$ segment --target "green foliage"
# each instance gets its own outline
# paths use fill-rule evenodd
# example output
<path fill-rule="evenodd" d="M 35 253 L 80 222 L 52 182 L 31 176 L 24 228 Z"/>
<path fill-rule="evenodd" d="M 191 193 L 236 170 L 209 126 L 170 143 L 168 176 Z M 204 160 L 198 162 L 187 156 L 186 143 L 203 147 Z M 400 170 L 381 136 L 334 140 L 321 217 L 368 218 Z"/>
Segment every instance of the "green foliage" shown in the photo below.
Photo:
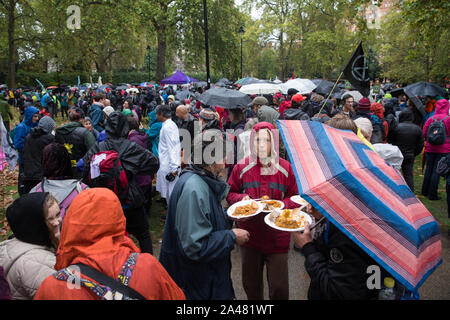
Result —
<path fill-rule="evenodd" d="M 450 74 L 450 57 L 448 53 L 450 49 L 449 41 L 450 32 L 448 19 L 441 18 L 448 15 L 450 7 L 447 2 L 429 1 L 404 1 L 403 10 L 391 13 L 384 21 L 383 26 L 384 31 L 379 39 L 380 45 L 380 59 L 384 76 L 398 82 L 409 83 L 420 81 L 431 81 L 439 83 L 443 83 L 444 78 Z"/>
<path fill-rule="evenodd" d="M 283 81 L 293 71 L 297 77 L 336 79 L 341 72 L 357 44 L 362 41 L 369 60 L 369 71 L 372 78 L 382 76 L 404 83 L 427 80 L 439 82 L 449 74 L 450 58 L 449 52 L 450 22 L 449 18 L 450 2 L 438 0 L 405 0 L 382 21 L 379 29 L 369 29 L 363 13 L 366 7 L 373 4 L 381 5 L 382 1 L 358 0 L 242 0 L 242 7 L 237 7 L 234 0 L 207 0 L 209 32 L 210 65 L 212 81 L 224 77 L 235 80 L 241 77 L 241 38 L 243 46 L 243 75 L 269 79 L 278 77 Z M 14 7 L 9 6 L 10 0 L 0 2 L 0 25 L 7 26 L 12 7 L 15 19 L 13 36 L 6 28 L 0 28 L 0 78 L 16 68 L 18 85 L 33 84 L 33 74 L 51 84 L 75 83 L 79 74 L 86 82 L 94 71 L 101 74 L 104 82 L 128 82 L 158 80 L 179 68 L 192 75 L 204 75 L 206 70 L 203 13 L 203 0 L 27 0 L 12 0 Z M 67 29 L 67 8 L 71 5 L 78 5 L 81 10 L 81 30 Z M 44 74 L 49 66 L 57 67 L 58 73 Z M 8 59 L 11 43 L 13 39 L 14 59 Z M 252 18 L 251 9 L 258 9 L 259 16 Z M 240 25 L 246 30 L 243 35 L 238 32 Z"/>

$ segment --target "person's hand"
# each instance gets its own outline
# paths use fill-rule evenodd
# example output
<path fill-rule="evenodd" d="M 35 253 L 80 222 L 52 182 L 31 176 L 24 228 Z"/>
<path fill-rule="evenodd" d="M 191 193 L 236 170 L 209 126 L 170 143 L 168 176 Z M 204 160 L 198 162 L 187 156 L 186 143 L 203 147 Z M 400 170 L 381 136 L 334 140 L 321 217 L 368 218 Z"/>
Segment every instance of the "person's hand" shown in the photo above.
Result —
<path fill-rule="evenodd" d="M 310 215 L 314 217 L 316 220 L 316 221 L 320 220 L 323 216 L 321 213 L 310 204 L 308 204 L 306 208 L 306 212 Z"/>
<path fill-rule="evenodd" d="M 140 123 L 139 128 L 141 130 L 145 127 L 141 124 L 143 123 Z"/>
<path fill-rule="evenodd" d="M 243 201 L 247 200 L 251 200 L 250 196 L 246 195 L 242 200 Z"/>
<path fill-rule="evenodd" d="M 250 233 L 243 229 L 235 228 L 231 230 L 235 233 L 236 237 L 236 243 L 240 245 L 242 245 L 249 241 Z"/>
<path fill-rule="evenodd" d="M 307 243 L 312 242 L 312 238 L 310 230 L 310 226 L 309 223 L 306 223 L 305 228 L 303 232 L 296 232 L 292 233 L 292 236 L 295 243 L 301 250 Z"/>

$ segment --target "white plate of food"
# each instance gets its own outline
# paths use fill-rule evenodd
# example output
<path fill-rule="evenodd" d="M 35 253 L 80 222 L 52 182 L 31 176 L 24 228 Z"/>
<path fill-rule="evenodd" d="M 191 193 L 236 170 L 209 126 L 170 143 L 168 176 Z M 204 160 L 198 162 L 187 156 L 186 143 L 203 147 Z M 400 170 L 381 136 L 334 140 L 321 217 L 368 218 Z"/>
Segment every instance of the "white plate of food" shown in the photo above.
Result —
<path fill-rule="evenodd" d="M 305 227 L 306 223 L 312 224 L 312 218 L 305 212 L 300 210 L 300 207 L 295 209 L 291 209 L 275 210 L 271 213 L 266 215 L 264 220 L 266 224 L 275 229 L 282 231 L 290 232 L 294 232 L 303 231 Z"/>
<path fill-rule="evenodd" d="M 306 207 L 308 204 L 308 202 L 304 199 L 298 195 L 297 195 L 290 197 L 290 200 L 300 205 L 302 206 L 300 207 Z"/>
<path fill-rule="evenodd" d="M 280 209 L 280 210 L 284 208 L 284 204 L 282 201 L 276 200 L 266 199 L 268 200 L 260 200 L 259 203 L 263 204 L 263 208 L 262 212 L 269 213 L 276 209 Z"/>
<path fill-rule="evenodd" d="M 229 207 L 227 211 L 227 215 L 232 218 L 235 219 L 239 219 L 251 217 L 255 216 L 261 212 L 262 212 L 263 206 L 263 205 L 258 202 L 254 200 L 244 200 L 236 203 Z"/>

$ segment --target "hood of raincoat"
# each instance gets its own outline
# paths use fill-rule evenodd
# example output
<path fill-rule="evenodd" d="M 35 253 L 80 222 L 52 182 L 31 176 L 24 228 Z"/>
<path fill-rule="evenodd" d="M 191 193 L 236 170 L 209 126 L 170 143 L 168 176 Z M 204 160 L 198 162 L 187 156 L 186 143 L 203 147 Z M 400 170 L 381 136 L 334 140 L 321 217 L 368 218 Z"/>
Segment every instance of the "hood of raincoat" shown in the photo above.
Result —
<path fill-rule="evenodd" d="M 256 135 L 260 130 L 267 129 L 269 133 L 271 140 L 271 161 L 275 161 L 278 157 L 279 144 L 278 146 L 279 139 L 275 139 L 274 133 L 276 132 L 275 128 L 271 123 L 267 122 L 260 122 L 254 126 L 250 135 L 250 148 L 251 152 L 250 159 L 252 161 L 256 161 L 260 165 L 261 163 L 259 157 L 257 157 L 257 151 L 255 146 L 256 140 L 255 142 Z"/>
<path fill-rule="evenodd" d="M 37 108 L 33 107 L 28 107 L 25 109 L 24 116 L 24 122 L 27 126 L 32 127 L 32 128 L 37 126 L 38 124 L 38 122 L 33 123 L 32 120 L 33 116 L 37 113 L 39 113 L 39 111 Z"/>
<path fill-rule="evenodd" d="M 119 199 L 111 190 L 104 188 L 93 188 L 82 191 L 72 202 L 67 212 L 63 223 L 57 255 L 55 269 L 59 270 L 75 263 L 82 263 L 103 271 L 108 274 L 114 274 L 114 270 L 121 267 L 118 265 L 123 263 L 121 257 L 128 256 L 133 252 L 140 252 L 132 240 L 125 235 L 126 220 Z M 117 261 L 118 266 L 110 262 Z"/>
<path fill-rule="evenodd" d="M 110 137 L 118 139 L 119 138 L 127 138 L 129 131 L 129 127 L 127 117 L 121 112 L 116 111 L 112 113 L 111 113 L 106 122 L 106 126 L 105 128 L 106 132 Z"/>
<path fill-rule="evenodd" d="M 399 123 L 408 122 L 413 122 L 414 118 L 414 115 L 412 111 L 408 108 L 405 109 L 399 113 Z"/>
<path fill-rule="evenodd" d="M 436 116 L 437 114 L 448 115 L 449 113 L 450 106 L 449 101 L 445 99 L 441 99 L 436 102 L 436 107 L 435 112 Z"/>
<path fill-rule="evenodd" d="M 384 117 L 384 109 L 382 104 L 374 102 L 374 103 L 371 104 L 370 111 L 374 113 L 379 119 L 383 119 Z"/>

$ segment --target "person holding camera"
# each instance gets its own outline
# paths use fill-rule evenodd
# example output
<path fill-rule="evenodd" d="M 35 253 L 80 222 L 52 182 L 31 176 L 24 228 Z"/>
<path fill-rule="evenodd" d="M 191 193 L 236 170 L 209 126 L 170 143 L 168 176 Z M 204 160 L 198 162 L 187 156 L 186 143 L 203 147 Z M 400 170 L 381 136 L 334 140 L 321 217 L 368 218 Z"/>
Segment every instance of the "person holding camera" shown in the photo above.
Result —
<path fill-rule="evenodd" d="M 170 195 L 176 183 L 181 164 L 181 147 L 178 128 L 176 124 L 172 120 L 172 111 L 169 105 L 161 105 L 156 108 L 156 116 L 158 121 L 162 122 L 162 127 L 160 133 L 160 139 L 158 147 L 158 151 L 160 163 L 160 167 L 157 174 L 156 189 L 161 194 L 161 198 L 166 199 L 167 204 L 169 201 Z"/>

